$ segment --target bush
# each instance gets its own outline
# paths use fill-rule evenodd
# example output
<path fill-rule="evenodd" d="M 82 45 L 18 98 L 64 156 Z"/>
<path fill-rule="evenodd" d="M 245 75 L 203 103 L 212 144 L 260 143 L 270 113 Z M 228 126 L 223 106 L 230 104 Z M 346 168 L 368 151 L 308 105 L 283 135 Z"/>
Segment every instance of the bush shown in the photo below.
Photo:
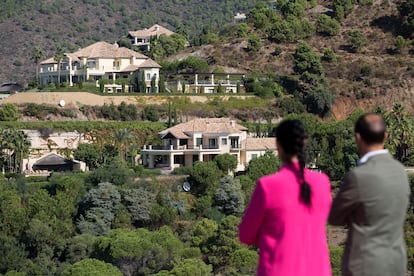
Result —
<path fill-rule="evenodd" d="M 331 246 L 329 247 L 330 255 L 330 259 L 332 270 L 332 275 L 334 276 L 338 276 L 342 275 L 341 272 L 341 263 L 343 252 L 343 248 L 338 246 Z"/>
<path fill-rule="evenodd" d="M 340 30 L 340 26 L 338 22 L 334 19 L 324 14 L 322 14 L 318 19 L 316 25 L 317 32 L 324 35 L 329 36 L 334 36 L 338 34 Z"/>
<path fill-rule="evenodd" d="M 396 52 L 400 54 L 401 54 L 405 53 L 407 48 L 411 45 L 412 41 L 410 39 L 406 39 L 400 35 L 396 37 L 394 44 L 395 44 Z"/>
<path fill-rule="evenodd" d="M 305 106 L 304 105 L 298 98 L 290 97 L 284 97 L 286 98 L 282 98 L 278 103 L 278 106 L 282 111 L 285 114 L 289 114 L 293 113 L 298 114 L 304 113 L 306 110 Z"/>
<path fill-rule="evenodd" d="M 324 54 L 322 58 L 324 61 L 331 62 L 336 62 L 337 60 L 335 53 L 332 48 L 325 48 L 324 50 Z"/>
<path fill-rule="evenodd" d="M 260 38 L 255 35 L 253 35 L 249 37 L 248 42 L 247 50 L 250 51 L 255 52 L 259 51 L 262 46 L 262 42 L 261 42 Z"/>
<path fill-rule="evenodd" d="M 350 44 L 350 49 L 351 51 L 356 53 L 357 52 L 364 46 L 365 46 L 367 42 L 365 37 L 362 33 L 361 31 L 357 30 L 353 31 L 351 31 L 348 35 L 348 40 Z"/>
<path fill-rule="evenodd" d="M 4 103 L 0 111 L 0 121 L 16 121 L 20 118 L 20 114 L 19 114 L 17 105 L 10 103 Z"/>
<path fill-rule="evenodd" d="M 365 65 L 361 67 L 360 71 L 360 75 L 363 77 L 367 77 L 371 75 L 372 70 L 370 66 L 366 65 Z"/>

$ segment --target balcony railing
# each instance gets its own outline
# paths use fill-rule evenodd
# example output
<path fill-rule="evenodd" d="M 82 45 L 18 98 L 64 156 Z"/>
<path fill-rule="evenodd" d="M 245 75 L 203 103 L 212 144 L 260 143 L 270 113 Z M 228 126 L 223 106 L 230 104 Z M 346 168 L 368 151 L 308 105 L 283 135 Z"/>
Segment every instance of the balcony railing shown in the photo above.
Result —
<path fill-rule="evenodd" d="M 167 146 L 158 146 L 148 145 L 150 146 L 144 145 L 144 150 L 157 150 L 164 151 L 175 150 L 179 151 L 186 150 L 198 150 L 215 149 L 219 149 L 218 145 L 212 146 L 214 145 L 208 145 L 190 146 L 186 145 L 178 146 L 173 145 Z"/>

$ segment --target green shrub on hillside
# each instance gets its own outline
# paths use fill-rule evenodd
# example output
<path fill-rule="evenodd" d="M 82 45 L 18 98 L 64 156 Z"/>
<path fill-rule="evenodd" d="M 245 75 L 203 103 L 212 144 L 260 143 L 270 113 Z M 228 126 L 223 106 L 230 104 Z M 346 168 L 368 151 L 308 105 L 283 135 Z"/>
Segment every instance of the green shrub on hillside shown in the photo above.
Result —
<path fill-rule="evenodd" d="M 348 33 L 348 43 L 349 41 L 351 51 L 356 53 L 357 52 L 364 46 L 366 45 L 367 41 L 365 37 L 362 33 L 362 32 L 358 30 L 355 30 Z"/>
<path fill-rule="evenodd" d="M 318 24 L 316 28 L 318 33 L 329 36 L 334 36 L 338 34 L 340 30 L 340 26 L 338 22 L 334 19 L 324 14 L 322 14 L 318 19 L 316 24 Z"/>
<path fill-rule="evenodd" d="M 260 50 L 262 46 L 262 42 L 261 42 L 260 38 L 255 35 L 251 35 L 248 40 L 248 43 L 247 50 L 252 52 L 256 52 Z"/>
<path fill-rule="evenodd" d="M 5 103 L 1 106 L 0 115 L 0 121 L 17 121 L 20 117 L 20 116 L 17 105 L 10 103 Z"/>

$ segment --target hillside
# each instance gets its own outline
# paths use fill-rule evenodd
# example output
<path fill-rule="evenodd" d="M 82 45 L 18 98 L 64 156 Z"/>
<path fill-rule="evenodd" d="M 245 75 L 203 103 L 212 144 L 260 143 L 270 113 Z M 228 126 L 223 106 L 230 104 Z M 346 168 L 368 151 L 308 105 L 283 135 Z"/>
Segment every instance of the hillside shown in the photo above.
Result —
<path fill-rule="evenodd" d="M 356 108 L 367 110 L 380 106 L 390 109 L 394 103 L 399 102 L 403 103 L 408 111 L 413 112 L 414 100 L 413 82 L 414 70 L 414 59 L 409 46 L 403 52 L 397 53 L 395 43 L 396 37 L 402 32 L 396 3 L 389 1 L 374 1 L 369 5 L 355 5 L 351 13 L 340 22 L 340 28 L 338 34 L 333 36 L 328 36 L 317 32 L 313 35 L 304 39 L 321 58 L 324 71 L 329 83 L 329 89 L 334 92 L 336 100 L 332 110 L 333 117 L 343 119 Z M 248 74 L 270 74 L 294 76 L 294 61 L 292 57 L 297 46 L 297 42 L 283 43 L 271 42 L 261 29 L 253 28 L 246 37 L 234 37 L 222 43 L 190 48 L 176 56 L 169 57 L 169 60 L 178 59 L 188 55 L 200 56 L 210 61 L 213 67 L 223 68 L 227 71 L 236 71 Z M 324 10 L 332 13 L 331 1 L 324 1 L 314 8 L 306 10 L 306 17 L 314 26 Z M 362 34 L 366 42 L 357 52 L 350 51 L 349 33 L 356 30 Z M 262 46 L 258 51 L 246 51 L 249 38 L 255 35 L 259 36 Z M 328 48 L 332 49 L 336 58 L 336 62 L 328 62 L 323 59 L 324 51 Z"/>
<path fill-rule="evenodd" d="M 412 79 L 414 75 L 414 59 L 412 55 L 412 46 L 406 46 L 402 52 L 396 51 L 396 38 L 402 31 L 397 5 L 394 1 L 376 0 L 366 4 L 356 4 L 352 6 L 347 15 L 340 19 L 338 33 L 330 36 L 317 31 L 317 20 L 324 14 L 334 17 L 333 1 L 318 1 L 316 6 L 307 4 L 303 18 L 309 21 L 314 30 L 303 38 L 281 41 L 269 40 L 269 33 L 265 30 L 273 27 L 258 28 L 250 21 L 246 22 L 249 30 L 243 35 L 237 35 L 239 24 L 226 24 L 236 12 L 251 12 L 256 1 L 186 1 L 162 1 L 163 5 L 156 5 L 146 1 L 135 1 L 125 0 L 114 3 L 108 0 L 100 0 L 40 1 L 24 0 L 19 8 L 13 7 L 12 1 L 7 1 L 0 13 L 0 60 L 8 66 L 0 67 L 0 83 L 6 81 L 19 81 L 27 84 L 34 75 L 35 68 L 34 63 L 29 58 L 31 49 L 35 46 L 41 47 L 47 57 L 53 55 L 55 46 L 60 45 L 69 51 L 99 40 L 104 40 L 109 42 L 118 40 L 129 30 L 146 27 L 154 23 L 160 23 L 172 29 L 186 29 L 190 38 L 199 38 L 203 28 L 218 36 L 216 42 L 206 45 L 191 47 L 174 56 L 170 56 L 167 61 L 182 59 L 190 55 L 205 58 L 213 70 L 218 69 L 228 72 L 243 72 L 249 76 L 266 75 L 288 76 L 290 78 L 297 78 L 294 68 L 294 54 L 299 40 L 305 40 L 322 60 L 323 73 L 327 80 L 327 89 L 333 92 L 335 102 L 331 110 L 334 118 L 343 119 L 357 107 L 367 111 L 381 105 L 390 110 L 395 102 L 402 102 L 409 112 L 414 112 L 414 100 L 412 86 Z M 357 51 L 351 50 L 350 39 L 350 32 L 360 32 L 365 42 Z M 247 50 L 250 37 L 258 37 L 260 48 L 252 52 Z M 332 49 L 336 62 L 330 62 L 323 59 L 325 49 Z"/>
<path fill-rule="evenodd" d="M 56 47 L 61 46 L 69 52 L 101 40 L 112 43 L 118 40 L 132 30 L 145 28 L 157 23 L 174 30 L 183 29 L 189 34 L 190 38 L 198 34 L 204 28 L 214 28 L 232 20 L 233 16 L 238 12 L 248 12 L 258 0 L 207 1 L 195 0 L 184 1 L 164 0 L 160 1 L 128 0 L 113 1 L 109 0 L 72 0 L 62 1 L 33 0 L 11 1 L 7 0 L 2 2 L 0 12 L 0 62 L 4 65 L 0 67 L 0 83 L 8 81 L 16 81 L 27 84 L 35 73 L 35 65 L 30 59 L 30 51 L 36 46 L 43 50 L 46 56 L 52 56 Z"/>

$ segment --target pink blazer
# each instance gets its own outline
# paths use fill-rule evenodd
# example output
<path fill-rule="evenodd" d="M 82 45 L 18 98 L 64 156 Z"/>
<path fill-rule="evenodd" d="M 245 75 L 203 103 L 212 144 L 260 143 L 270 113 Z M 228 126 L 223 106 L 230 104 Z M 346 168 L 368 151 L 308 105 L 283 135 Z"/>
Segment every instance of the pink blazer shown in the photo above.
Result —
<path fill-rule="evenodd" d="M 250 245 L 257 245 L 259 249 L 259 262 L 256 275 L 309 276 L 320 276 L 331 275 L 329 255 L 326 233 L 326 226 L 331 204 L 331 191 L 329 179 L 326 174 L 305 170 L 305 178 L 311 187 L 312 193 L 311 199 L 312 205 L 310 209 L 299 200 L 300 186 L 298 179 L 299 173 L 299 167 L 298 163 L 284 165 L 277 173 L 259 179 L 239 228 L 239 238 L 241 242 Z"/>

